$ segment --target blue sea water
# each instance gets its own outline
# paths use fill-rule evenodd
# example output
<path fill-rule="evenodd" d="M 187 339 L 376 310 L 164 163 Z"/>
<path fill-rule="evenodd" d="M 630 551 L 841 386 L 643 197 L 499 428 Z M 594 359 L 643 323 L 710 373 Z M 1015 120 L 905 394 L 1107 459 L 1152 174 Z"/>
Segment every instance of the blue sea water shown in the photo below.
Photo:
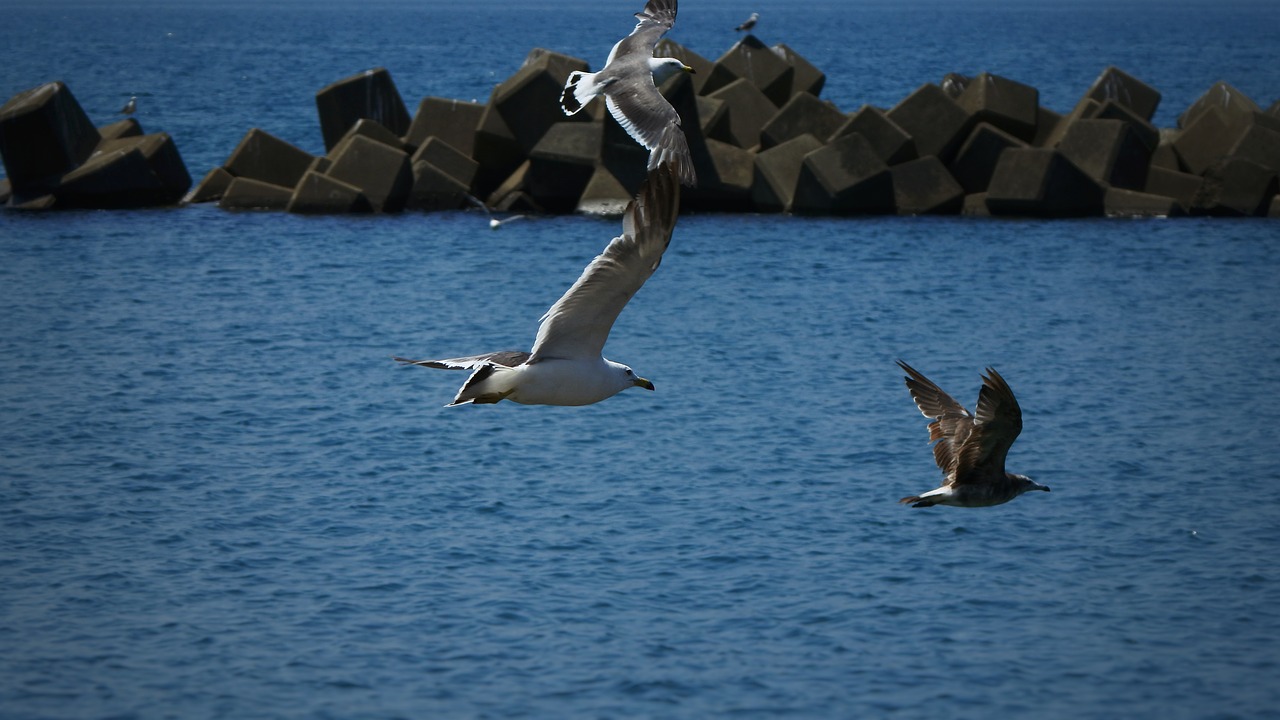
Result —
<path fill-rule="evenodd" d="M 464 375 L 394 365 L 390 355 L 445 356 L 529 346 L 539 316 L 618 229 L 616 218 L 536 217 L 491 232 L 476 213 L 312 218 L 198 208 L 0 216 L 0 718 L 482 718 L 549 717 L 1253 718 L 1278 716 L 1280 500 L 1270 408 L 1280 389 L 1280 236 L 1267 220 L 999 221 L 958 218 L 819 219 L 703 214 L 682 216 L 663 265 L 624 312 L 605 351 L 657 384 L 584 408 L 445 407 Z M 371 66 L 388 66 L 409 104 L 428 94 L 479 100 L 536 45 L 600 60 L 630 21 L 631 3 L 566 3 L 559 22 L 544 7 L 480 1 L 461 7 L 414 3 L 7 3 L 0 95 L 63 78 L 99 123 L 136 93 L 144 128 L 173 133 L 194 176 L 221 162 L 251 126 L 319 151 L 312 95 L 327 83 Z M 946 72 L 992 70 L 1040 87 L 1047 103 L 1064 110 L 1111 63 L 1165 91 L 1162 126 L 1214 81 L 1225 78 L 1266 106 L 1280 91 L 1273 55 L 1274 15 L 1266 4 L 869 4 L 760 2 L 762 40 L 787 43 L 830 73 L 828 96 L 844 108 L 891 103 Z M 892 362 L 908 360 L 966 403 L 974 402 L 984 366 L 998 367 L 1020 398 L 1026 425 L 1009 464 L 1053 488 L 992 509 L 909 509 L 895 500 L 937 484 L 924 426 Z M 685 0 L 675 38 L 712 58 L 730 45 L 743 5 Z M 1192 17 L 1204 51 L 1188 58 L 1180 31 Z"/>

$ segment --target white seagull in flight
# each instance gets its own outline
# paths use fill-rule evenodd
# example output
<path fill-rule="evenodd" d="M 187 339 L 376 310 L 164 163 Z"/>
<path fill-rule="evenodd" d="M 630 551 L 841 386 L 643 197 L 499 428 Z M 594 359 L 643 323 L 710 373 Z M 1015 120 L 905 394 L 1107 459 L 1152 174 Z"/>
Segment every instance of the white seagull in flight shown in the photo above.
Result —
<path fill-rule="evenodd" d="M 503 351 L 467 357 L 418 361 L 395 357 L 401 363 L 443 369 L 466 369 L 472 372 L 449 405 L 490 404 L 506 400 L 522 404 L 585 405 L 599 402 L 631 387 L 655 388 L 649 380 L 636 375 L 630 367 L 604 358 L 601 352 L 614 322 L 627 303 L 658 267 L 675 227 L 679 205 L 679 185 L 670 166 L 662 166 L 651 172 L 624 213 L 623 230 L 586 268 L 569 290 L 543 315 L 531 352 Z"/>
<path fill-rule="evenodd" d="M 674 57 L 654 58 L 653 52 L 658 40 L 674 25 L 678 0 L 648 0 L 643 11 L 635 15 L 639 20 L 632 33 L 615 44 L 603 68 L 595 73 L 576 71 L 569 74 L 561 99 L 561 107 L 566 115 L 574 115 L 595 96 L 604 95 L 607 108 L 620 125 L 638 142 L 650 150 L 648 169 L 652 170 L 661 164 L 671 164 L 676 168 L 680 181 L 692 187 L 697 181 L 679 114 L 657 90 L 657 85 L 678 72 L 694 73 L 693 69 Z"/>

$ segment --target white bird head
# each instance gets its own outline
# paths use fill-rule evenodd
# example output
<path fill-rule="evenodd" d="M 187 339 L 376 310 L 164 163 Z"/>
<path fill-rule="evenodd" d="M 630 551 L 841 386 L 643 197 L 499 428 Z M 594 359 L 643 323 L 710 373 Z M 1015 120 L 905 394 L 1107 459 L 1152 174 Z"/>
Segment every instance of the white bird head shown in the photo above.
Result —
<path fill-rule="evenodd" d="M 607 364 L 614 372 L 615 378 L 619 386 L 619 391 L 632 387 L 641 387 L 651 391 L 655 390 L 653 383 L 647 379 L 637 375 L 629 366 L 609 360 L 604 360 Z"/>
<path fill-rule="evenodd" d="M 696 71 L 691 67 L 686 65 L 677 58 L 666 57 L 658 58 L 650 58 L 649 63 L 655 84 L 660 85 L 668 79 L 680 72 L 692 74 L 696 74 Z"/>

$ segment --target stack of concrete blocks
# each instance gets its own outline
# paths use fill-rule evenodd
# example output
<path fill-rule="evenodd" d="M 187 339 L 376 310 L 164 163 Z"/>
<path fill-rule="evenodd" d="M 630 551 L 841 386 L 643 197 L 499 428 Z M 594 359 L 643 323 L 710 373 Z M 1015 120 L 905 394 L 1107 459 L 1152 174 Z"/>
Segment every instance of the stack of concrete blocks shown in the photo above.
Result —
<path fill-rule="evenodd" d="M 0 109 L 0 151 L 8 177 L 0 183 L 0 203 L 16 209 L 127 208 L 170 205 L 179 201 L 192 183 L 172 137 L 165 133 L 144 134 L 139 122 L 131 117 L 102 127 L 94 126 L 65 83 L 54 81 L 17 94 Z"/>
<path fill-rule="evenodd" d="M 919 87 L 891 108 L 864 106 L 848 114 L 820 97 L 826 75 L 786 45 L 767 46 L 749 34 L 714 62 L 667 39 L 658 44 L 656 55 L 678 57 L 697 74 L 679 74 L 659 88 L 681 117 L 699 184 L 681 194 L 685 209 L 830 215 L 887 214 L 953 214 L 1055 217 L 1215 215 L 1280 217 L 1280 102 L 1265 111 L 1235 88 L 1219 82 L 1182 114 L 1175 129 L 1157 129 L 1151 124 L 1161 93 L 1115 67 L 1104 70 L 1071 111 L 1061 115 L 1041 106 L 1036 88 L 986 72 L 971 78 L 953 74 Z M 428 97 L 411 117 L 386 70 L 378 67 L 323 88 L 315 96 L 326 154 L 314 156 L 259 129 L 251 129 L 224 164 L 210 172 L 188 197 L 189 202 L 217 201 L 227 209 L 270 208 L 302 213 L 429 211 L 467 208 L 480 197 L 488 207 L 502 211 L 618 213 L 634 195 L 644 177 L 649 153 L 626 134 L 596 98 L 575 116 L 564 116 L 558 101 L 569 72 L 589 70 L 585 61 L 537 48 L 482 104 Z M 14 193 L 10 205 L 147 204 L 172 197 L 152 188 L 121 185 L 116 176 L 148 167 L 159 180 L 170 177 L 164 158 L 177 158 L 170 141 L 127 139 L 128 125 L 98 133 L 77 110 L 57 124 L 79 131 L 31 141 L 18 125 L 0 131 Z M 9 106 L 60 109 L 63 95 L 49 91 L 40 102 L 12 100 Z"/>
<path fill-rule="evenodd" d="M 463 130 L 476 124 L 483 106 L 436 98 L 423 99 L 416 118 L 410 117 L 387 69 L 377 68 L 339 81 L 317 92 L 316 101 L 326 153 L 317 157 L 262 130 L 251 128 L 223 165 L 209 172 L 186 199 L 193 203 L 217 201 L 222 208 L 284 210 L 297 213 L 391 213 L 406 209 L 427 210 L 456 209 L 468 206 L 467 196 L 479 165 L 470 157 L 473 133 Z"/>

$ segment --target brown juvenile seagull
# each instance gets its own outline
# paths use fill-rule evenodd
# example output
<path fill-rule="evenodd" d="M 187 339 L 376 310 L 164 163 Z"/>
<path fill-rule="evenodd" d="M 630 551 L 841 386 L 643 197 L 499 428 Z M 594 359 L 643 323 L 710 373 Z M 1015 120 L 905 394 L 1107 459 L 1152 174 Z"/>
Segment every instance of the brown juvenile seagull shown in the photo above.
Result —
<path fill-rule="evenodd" d="M 472 372 L 449 406 L 468 404 L 491 404 L 506 400 L 522 404 L 585 405 L 599 402 L 633 386 L 653 390 L 652 382 L 636 375 L 630 367 L 605 359 L 601 353 L 614 322 L 627 303 L 658 267 L 675 227 L 679 204 L 679 185 L 671 168 L 664 166 L 650 173 L 623 215 L 623 231 L 586 267 L 576 282 L 543 314 L 532 351 L 503 351 L 467 357 L 418 361 L 395 357 L 401 363 L 441 369 L 466 369 Z"/>
<path fill-rule="evenodd" d="M 1005 472 L 1006 454 L 1022 428 L 1021 410 L 1008 384 L 992 367 L 986 369 L 975 416 L 917 370 L 900 360 L 896 362 L 907 374 L 905 381 L 919 410 L 932 421 L 928 424 L 935 460 L 944 475 L 943 486 L 920 495 L 903 498 L 900 503 L 913 503 L 913 507 L 948 505 L 960 507 L 982 507 L 1002 504 L 1029 490 L 1051 491 L 1049 487 L 1037 483 L 1026 476 Z"/>
<path fill-rule="evenodd" d="M 694 73 L 693 69 L 676 58 L 655 58 L 652 53 L 658 41 L 674 24 L 677 11 L 677 0 L 648 0 L 643 11 L 634 15 L 639 21 L 631 34 L 616 43 L 601 70 L 595 73 L 575 71 L 569 75 L 561 97 L 561 108 L 566 115 L 574 115 L 595 96 L 604 95 L 607 109 L 632 138 L 650 150 L 648 169 L 652 170 L 661 164 L 674 165 L 683 184 L 694 186 L 696 177 L 679 114 L 659 92 L 656 86 L 678 72 Z"/>

